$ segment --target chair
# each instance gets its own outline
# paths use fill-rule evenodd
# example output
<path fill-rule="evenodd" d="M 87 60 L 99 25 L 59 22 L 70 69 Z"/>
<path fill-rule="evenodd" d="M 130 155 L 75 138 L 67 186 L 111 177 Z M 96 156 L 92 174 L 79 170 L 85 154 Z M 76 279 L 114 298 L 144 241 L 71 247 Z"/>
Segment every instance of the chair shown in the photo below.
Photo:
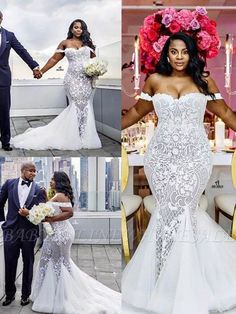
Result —
<path fill-rule="evenodd" d="M 122 223 L 122 228 L 121 226 L 122 234 L 122 241 L 124 257 L 127 264 L 130 259 L 130 249 L 128 233 L 128 227 L 127 222 L 133 217 L 133 222 L 134 238 L 139 242 L 141 238 L 141 218 L 139 210 L 140 206 L 142 202 L 142 198 L 138 195 L 124 195 L 123 193 L 127 185 L 128 179 L 129 169 L 128 162 L 128 158 L 127 154 L 125 150 L 122 145 L 122 181 L 121 188 L 122 192 L 121 199 Z"/>
<path fill-rule="evenodd" d="M 235 241 L 236 239 L 236 206 L 235 204 L 234 211 L 232 222 L 231 232 L 231 236 Z"/>
<path fill-rule="evenodd" d="M 233 220 L 234 209 L 236 202 L 236 194 L 221 194 L 216 196 L 215 196 L 214 200 L 215 204 L 215 220 L 218 224 L 219 223 L 219 219 L 220 213 L 226 217 L 231 220 Z"/>
<path fill-rule="evenodd" d="M 233 222 L 235 203 L 236 205 L 236 193 L 234 194 L 228 194 L 224 193 L 226 194 L 222 194 L 215 196 L 214 200 L 215 204 L 215 220 L 218 224 L 219 223 L 220 213 L 229 219 Z M 236 188 L 236 151 L 235 151 L 232 158 L 231 167 L 231 174 L 234 187 Z"/>

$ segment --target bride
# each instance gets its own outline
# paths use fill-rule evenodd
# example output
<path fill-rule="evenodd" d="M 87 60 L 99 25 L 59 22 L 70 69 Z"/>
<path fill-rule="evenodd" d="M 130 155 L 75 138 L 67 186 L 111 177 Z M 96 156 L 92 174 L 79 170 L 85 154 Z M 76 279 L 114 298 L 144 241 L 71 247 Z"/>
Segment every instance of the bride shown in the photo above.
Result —
<path fill-rule="evenodd" d="M 67 150 L 76 150 L 84 148 L 93 149 L 101 147 L 101 142 L 97 134 L 92 102 L 95 91 L 92 87 L 92 78 L 88 77 L 84 72 L 84 65 L 89 62 L 90 58 L 95 57 L 95 47 L 92 42 L 86 24 L 83 20 L 77 19 L 70 24 L 67 39 L 62 41 L 54 54 L 47 62 L 41 70 L 43 74 L 53 67 L 62 59 L 66 56 L 69 63 L 68 69 L 64 79 L 64 85 L 67 96 L 69 100 L 69 106 L 62 111 L 55 119 L 51 121 L 48 125 L 36 128 L 31 128 L 22 134 L 15 136 L 11 141 L 15 148 L 20 148 L 38 150 L 54 149 Z"/>
<path fill-rule="evenodd" d="M 45 221 L 50 222 L 54 232 L 54 235 L 48 235 L 44 241 L 42 249 L 42 253 L 36 273 L 34 277 L 32 292 L 30 298 L 33 302 L 32 310 L 37 312 L 63 314 L 116 314 L 120 313 L 120 293 L 114 291 L 105 286 L 82 271 L 74 264 L 70 256 L 70 252 L 75 233 L 74 229 L 68 220 L 73 214 L 73 193 L 68 176 L 63 172 L 55 172 L 50 183 L 51 188 L 57 192 L 52 199 L 45 204 L 52 206 L 55 210 L 53 217 L 47 217 Z"/>
<path fill-rule="evenodd" d="M 221 313 L 236 307 L 236 242 L 227 235 L 218 224 L 213 221 L 207 213 L 199 208 L 198 203 L 210 177 L 212 168 L 212 155 L 204 128 L 203 121 L 204 113 L 206 108 L 219 117 L 231 128 L 236 131 L 236 116 L 223 100 L 214 81 L 205 70 L 205 61 L 201 54 L 205 52 L 193 37 L 181 31 L 167 37 L 154 73 L 150 75 L 146 81 L 140 98 L 136 105 L 124 116 L 122 123 L 124 129 L 138 121 L 150 111 L 155 110 L 158 116 L 158 125 L 148 146 L 144 160 L 144 168 L 151 190 L 156 202 L 156 209 L 152 215 L 147 229 L 135 253 L 123 272 L 122 281 L 122 314 L 196 314 Z M 156 16 L 155 23 L 162 19 Z M 147 23 L 151 26 L 150 17 Z"/>

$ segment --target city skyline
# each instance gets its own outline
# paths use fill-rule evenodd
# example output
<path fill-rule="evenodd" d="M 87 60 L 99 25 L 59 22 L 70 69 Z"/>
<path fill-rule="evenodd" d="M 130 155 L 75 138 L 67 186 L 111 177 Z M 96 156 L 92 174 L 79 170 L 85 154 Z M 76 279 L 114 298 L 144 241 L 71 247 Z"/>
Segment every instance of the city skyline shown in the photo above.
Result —
<path fill-rule="evenodd" d="M 54 171 L 65 171 L 68 175 L 70 179 L 74 194 L 74 200 L 75 202 L 74 211 L 115 211 L 119 210 L 120 194 L 120 158 L 90 157 L 67 158 L 59 157 L 27 157 L 29 158 L 21 157 L 14 158 L 10 157 L 2 157 L 0 161 L 0 180 L 1 186 L 7 179 L 20 177 L 20 169 L 23 162 L 32 161 L 36 164 L 37 174 L 34 181 L 37 183 L 48 191 L 50 186 L 50 181 Z M 98 167 L 102 166 L 104 163 L 104 170 L 98 176 Z M 101 186 L 105 187 L 101 190 Z"/>

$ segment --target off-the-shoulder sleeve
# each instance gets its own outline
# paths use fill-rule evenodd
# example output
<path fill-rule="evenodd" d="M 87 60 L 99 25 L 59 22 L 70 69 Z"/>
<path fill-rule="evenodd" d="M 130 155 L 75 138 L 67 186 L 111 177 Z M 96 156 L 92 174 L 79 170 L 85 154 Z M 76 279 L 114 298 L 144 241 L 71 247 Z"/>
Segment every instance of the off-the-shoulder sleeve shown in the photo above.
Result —
<path fill-rule="evenodd" d="M 59 202 L 49 201 L 46 203 L 50 203 L 48 204 L 52 203 L 58 205 L 56 206 L 65 207 L 72 207 L 72 204 L 69 202 Z"/>
<path fill-rule="evenodd" d="M 220 93 L 216 93 L 214 94 L 215 98 L 216 99 L 211 99 L 213 98 L 209 95 L 206 96 L 206 97 L 208 101 L 215 100 L 223 99 L 222 95 Z"/>
<path fill-rule="evenodd" d="M 66 50 L 60 49 L 56 49 L 55 53 L 64 53 L 65 51 Z"/>
<path fill-rule="evenodd" d="M 144 100 L 151 101 L 152 101 L 152 96 L 149 95 L 149 94 L 142 92 L 141 93 L 139 98 Z"/>
<path fill-rule="evenodd" d="M 57 205 L 61 207 L 72 207 L 72 204 L 69 202 L 58 202 Z"/>
<path fill-rule="evenodd" d="M 95 50 L 94 50 L 88 46 L 86 46 L 91 52 L 95 54 Z"/>

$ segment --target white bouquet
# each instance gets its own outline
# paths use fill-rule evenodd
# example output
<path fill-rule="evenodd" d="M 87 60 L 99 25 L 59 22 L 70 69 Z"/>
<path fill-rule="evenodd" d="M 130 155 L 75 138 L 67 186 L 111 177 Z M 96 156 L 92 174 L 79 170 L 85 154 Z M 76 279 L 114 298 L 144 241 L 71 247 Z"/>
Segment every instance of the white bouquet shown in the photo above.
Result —
<path fill-rule="evenodd" d="M 54 213 L 54 209 L 48 205 L 44 203 L 40 203 L 39 205 L 34 205 L 30 211 L 29 212 L 29 216 L 27 217 L 30 222 L 36 225 L 37 225 L 44 220 L 46 216 L 51 217 L 52 217 Z M 49 222 L 43 222 L 43 225 L 48 235 L 52 235 L 54 233 L 52 227 Z"/>
<path fill-rule="evenodd" d="M 107 65 L 108 65 L 106 61 L 93 58 L 92 60 L 91 58 L 89 63 L 85 65 L 84 70 L 86 75 L 93 78 L 94 77 L 96 77 L 104 75 L 107 71 Z"/>

